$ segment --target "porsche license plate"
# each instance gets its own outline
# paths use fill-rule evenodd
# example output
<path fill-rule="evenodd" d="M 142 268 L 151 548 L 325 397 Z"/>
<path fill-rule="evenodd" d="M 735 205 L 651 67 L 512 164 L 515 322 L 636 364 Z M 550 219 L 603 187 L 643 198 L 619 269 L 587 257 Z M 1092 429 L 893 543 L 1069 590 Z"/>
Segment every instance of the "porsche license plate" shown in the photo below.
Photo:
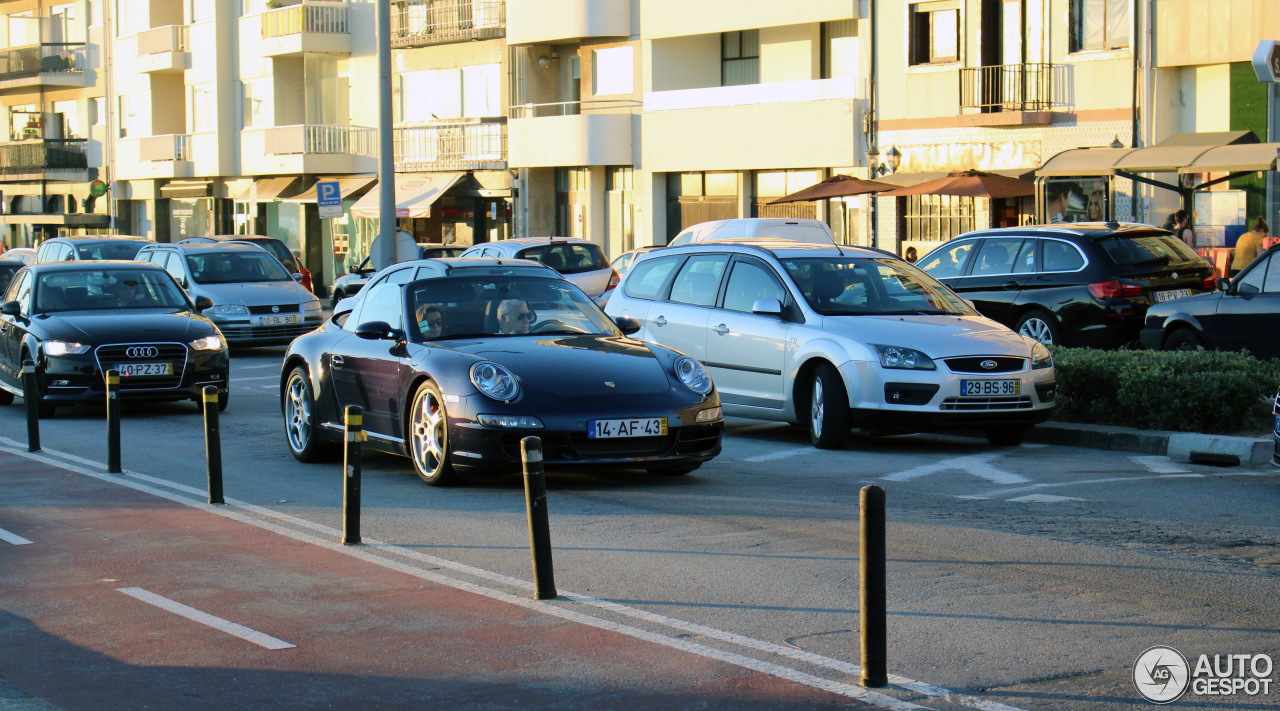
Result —
<path fill-rule="evenodd" d="M 145 376 L 159 376 L 172 375 L 173 371 L 173 363 L 130 363 L 128 364 L 119 364 L 114 367 L 122 377 Z"/>
<path fill-rule="evenodd" d="M 1160 303 L 1187 297 L 1191 295 L 1191 289 L 1174 289 L 1155 292 L 1155 302 Z"/>
<path fill-rule="evenodd" d="M 660 418 L 648 418 L 593 420 L 588 420 L 588 439 L 609 438 L 663 436 L 668 433 L 668 422 L 666 417 Z"/>
<path fill-rule="evenodd" d="M 1013 379 L 1004 379 L 1000 380 L 961 380 L 961 396 L 989 396 L 1020 395 L 1021 380 Z"/>
<path fill-rule="evenodd" d="M 288 325 L 297 323 L 297 315 L 272 315 L 270 316 L 261 316 L 257 318 L 257 325 L 262 326 Z"/>

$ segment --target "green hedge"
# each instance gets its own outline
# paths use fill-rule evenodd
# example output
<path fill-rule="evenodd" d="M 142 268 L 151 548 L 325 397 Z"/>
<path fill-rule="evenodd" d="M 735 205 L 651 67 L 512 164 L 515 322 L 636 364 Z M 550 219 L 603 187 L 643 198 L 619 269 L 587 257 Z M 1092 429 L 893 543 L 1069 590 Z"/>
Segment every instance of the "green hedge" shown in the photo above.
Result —
<path fill-rule="evenodd" d="M 1060 421 L 1124 426 L 1145 429 L 1255 436 L 1272 432 L 1272 403 L 1280 386 L 1280 360 L 1261 360 L 1246 353 L 1206 351 L 1113 351 L 1053 348 L 1058 390 L 1054 419 Z"/>

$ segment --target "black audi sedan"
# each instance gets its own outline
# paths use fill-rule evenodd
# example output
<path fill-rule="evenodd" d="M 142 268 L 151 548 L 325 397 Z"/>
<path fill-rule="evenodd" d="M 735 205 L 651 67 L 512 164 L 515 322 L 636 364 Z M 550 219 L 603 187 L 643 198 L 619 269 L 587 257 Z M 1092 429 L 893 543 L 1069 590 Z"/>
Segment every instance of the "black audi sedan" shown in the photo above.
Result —
<path fill-rule="evenodd" d="M 1128 346 L 1137 342 L 1149 306 L 1217 289 L 1212 266 L 1172 233 L 1148 225 L 1110 222 L 1044 225 L 989 229 L 966 233 L 937 247 L 915 264 L 974 305 L 980 313 L 1046 345 L 1109 348 Z"/>
<path fill-rule="evenodd" d="M 36 362 L 40 392 L 39 410 L 42 417 L 53 416 L 57 407 L 99 400 L 105 395 L 105 370 L 116 369 L 121 373 L 121 397 L 132 399 L 163 400 L 190 399 L 202 404 L 204 385 L 220 387 L 219 409 L 227 407 L 229 361 L 225 342 L 215 325 L 198 311 L 212 304 L 203 298 L 193 304 L 169 274 L 157 266 L 137 262 L 97 261 L 35 264 L 18 271 L 0 305 L 0 405 L 22 395 L 21 366 L 28 358 Z"/>
<path fill-rule="evenodd" d="M 1154 306 L 1147 311 L 1145 326 L 1141 334 L 1143 345 L 1152 350 L 1170 350 L 1193 349 L 1200 346 L 1221 350 L 1247 350 L 1254 355 L 1269 358 L 1280 357 L 1280 256 L 1280 247 L 1273 247 L 1261 255 L 1230 282 L 1225 290 L 1179 299 Z"/>
<path fill-rule="evenodd" d="M 723 424 L 718 394 L 704 365 L 675 351 L 626 338 L 640 326 L 628 317 L 611 322 L 579 288 L 551 269 L 533 262 L 487 258 L 418 260 L 386 268 L 323 327 L 292 342 L 282 367 L 281 398 L 287 444 L 296 458 L 307 463 L 331 454 L 342 437 L 344 407 L 362 406 L 369 447 L 411 458 L 417 475 L 432 486 L 519 471 L 521 438 L 535 434 L 542 439 L 544 461 L 551 467 L 606 465 L 616 468 L 642 468 L 656 474 L 686 474 L 720 453 Z"/>

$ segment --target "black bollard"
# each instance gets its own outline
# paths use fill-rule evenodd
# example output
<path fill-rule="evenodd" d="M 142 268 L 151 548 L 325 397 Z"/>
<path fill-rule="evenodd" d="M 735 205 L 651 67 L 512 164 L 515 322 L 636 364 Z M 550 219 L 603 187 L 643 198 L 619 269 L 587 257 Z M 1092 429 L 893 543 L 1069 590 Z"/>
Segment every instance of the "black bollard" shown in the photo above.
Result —
<path fill-rule="evenodd" d="M 22 365 L 23 398 L 26 410 L 27 422 L 28 452 L 37 452 L 41 451 L 39 427 L 39 401 L 40 397 L 36 369 L 33 361 L 25 360 Z"/>
<path fill-rule="evenodd" d="M 535 589 L 534 599 L 541 600 L 557 598 L 554 576 L 541 442 L 540 438 L 531 436 L 521 439 L 521 449 Z"/>
<path fill-rule="evenodd" d="M 868 687 L 884 687 L 888 685 L 887 672 L 887 612 L 885 511 L 885 489 L 875 485 L 863 487 L 860 496 L 860 619 L 862 685 Z"/>
<path fill-rule="evenodd" d="M 343 545 L 361 544 L 360 521 L 361 494 L 360 490 L 361 474 L 361 444 L 366 438 L 362 423 L 362 409 L 357 406 L 346 406 L 345 411 L 344 484 L 343 495 L 343 532 L 341 541 Z"/>
<path fill-rule="evenodd" d="M 203 406 L 205 429 L 207 472 L 209 498 L 208 504 L 225 504 L 223 493 L 223 479 L 219 423 L 218 400 L 218 386 L 208 385 L 203 388 Z"/>
<path fill-rule="evenodd" d="M 122 474 L 120 446 L 121 448 L 119 385 L 119 371 L 111 368 L 106 374 L 107 408 L 108 440 L 108 460 L 107 467 L 108 473 Z"/>

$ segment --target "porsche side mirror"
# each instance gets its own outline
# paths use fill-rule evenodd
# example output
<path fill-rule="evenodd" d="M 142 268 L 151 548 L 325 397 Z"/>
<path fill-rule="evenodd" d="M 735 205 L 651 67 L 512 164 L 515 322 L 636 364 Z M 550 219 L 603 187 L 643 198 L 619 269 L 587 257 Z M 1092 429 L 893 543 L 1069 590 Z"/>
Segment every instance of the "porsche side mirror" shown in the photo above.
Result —
<path fill-rule="evenodd" d="M 765 316 L 781 317 L 783 312 L 783 308 L 779 299 L 759 299 L 754 302 L 752 310 L 753 314 Z"/>
<path fill-rule="evenodd" d="M 210 297 L 204 296 L 197 296 L 194 301 L 195 307 L 197 311 L 201 312 L 214 306 L 214 302 Z"/>
<path fill-rule="evenodd" d="M 0 304 L 0 314 L 11 316 L 19 316 L 21 311 L 21 306 L 20 302 L 15 300 L 16 301 L 10 301 Z"/>
<path fill-rule="evenodd" d="M 394 336 L 394 331 L 390 325 L 383 321 L 373 321 L 360 324 L 354 333 L 360 338 L 370 340 L 377 340 L 388 339 Z"/>
<path fill-rule="evenodd" d="M 624 333 L 622 334 L 629 336 L 636 333 L 641 330 L 641 324 L 633 318 L 629 316 L 618 316 L 614 318 L 615 325 Z"/>

